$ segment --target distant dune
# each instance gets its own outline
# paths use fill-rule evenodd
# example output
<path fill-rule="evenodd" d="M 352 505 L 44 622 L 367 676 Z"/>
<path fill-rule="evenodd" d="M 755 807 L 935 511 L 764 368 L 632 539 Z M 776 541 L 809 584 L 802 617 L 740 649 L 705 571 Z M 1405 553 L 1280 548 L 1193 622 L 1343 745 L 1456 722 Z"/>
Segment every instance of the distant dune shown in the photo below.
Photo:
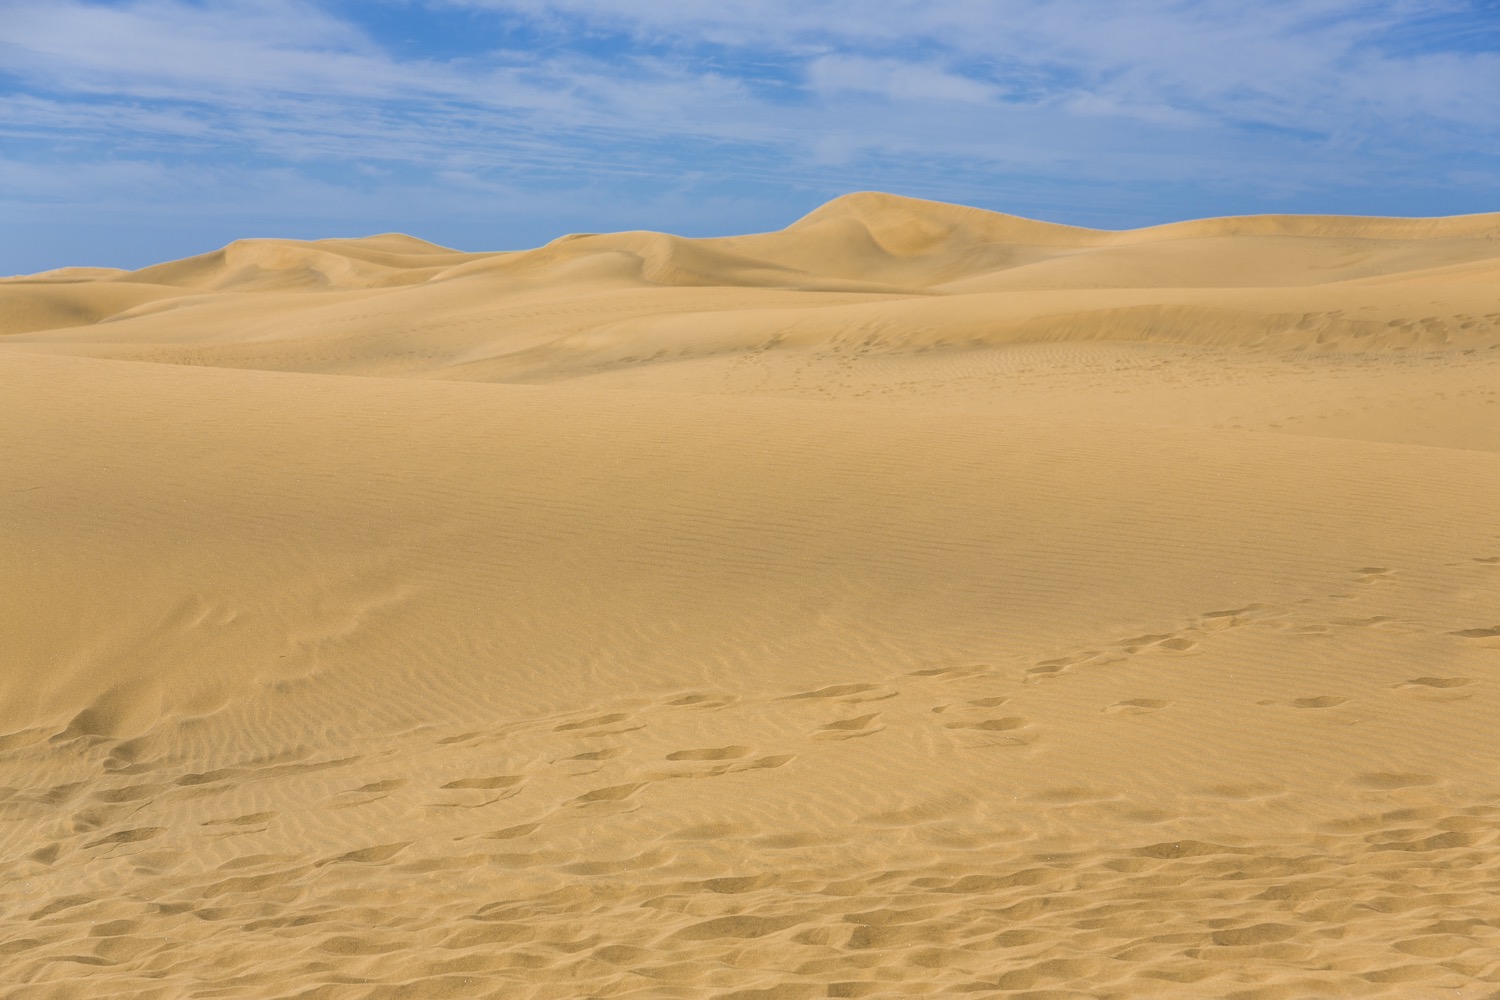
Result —
<path fill-rule="evenodd" d="M 568 236 L 528 252 L 462 253 L 399 234 L 308 242 L 260 238 L 134 272 L 78 267 L 0 281 L 0 637 L 0 1000 L 699 997 L 733 1000 L 969 995 L 1040 999 L 1488 997 L 1500 990 L 1500 329 L 1500 214 L 1435 220 L 1263 216 L 1103 232 L 867 192 L 839 198 L 779 232 L 701 240 L 646 232 Z"/>

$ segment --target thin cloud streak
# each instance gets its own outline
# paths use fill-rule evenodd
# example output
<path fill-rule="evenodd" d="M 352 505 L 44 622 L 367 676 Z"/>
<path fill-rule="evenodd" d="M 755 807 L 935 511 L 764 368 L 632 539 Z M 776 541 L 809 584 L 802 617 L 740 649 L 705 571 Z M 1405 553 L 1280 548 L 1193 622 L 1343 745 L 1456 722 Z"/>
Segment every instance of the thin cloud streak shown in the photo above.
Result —
<path fill-rule="evenodd" d="M 1436 207 L 1476 201 L 1495 169 L 1500 130 L 1500 55 L 1453 26 L 1484 15 L 1470 3 L 1405 0 L 1277 0 L 1252 7 L 1149 0 L 1122 6 L 1097 0 L 948 0 L 717 1 L 648 5 L 616 0 L 377 0 L 375 7 L 333 6 L 312 0 L 9 0 L 0 34 L 0 126 L 12 164 L 0 206 L 85 204 L 54 181 L 61 174 L 94 184 L 99 205 L 128 214 L 119 178 L 164 177 L 180 201 L 213 215 L 208 199 L 250 179 L 269 216 L 294 203 L 328 219 L 369 217 L 369 229 L 382 229 L 380 198 L 456 213 L 465 197 L 488 197 L 495 220 L 517 215 L 501 198 L 541 205 L 561 191 L 578 194 L 562 208 L 627 200 L 681 208 L 697 197 L 737 207 L 760 203 L 769 229 L 826 197 L 857 187 L 881 187 L 1088 224 L 1136 224 L 1201 213 L 1349 204 L 1393 213 L 1427 200 Z M 396 42 L 376 13 L 407 19 L 465 18 L 462 55 Z M 656 223 L 693 229 L 713 224 L 690 214 Z M 1412 48 L 1402 31 L 1417 23 L 1432 47 Z M 137 199 L 159 207 L 174 195 Z"/>

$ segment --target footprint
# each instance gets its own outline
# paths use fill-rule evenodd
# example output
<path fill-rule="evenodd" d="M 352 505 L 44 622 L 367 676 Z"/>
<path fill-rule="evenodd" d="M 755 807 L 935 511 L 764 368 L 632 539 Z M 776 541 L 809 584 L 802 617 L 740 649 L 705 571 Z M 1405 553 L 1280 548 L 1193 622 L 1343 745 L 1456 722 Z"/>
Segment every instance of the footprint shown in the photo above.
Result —
<path fill-rule="evenodd" d="M 442 789 L 464 789 L 491 790 L 512 787 L 518 784 L 524 780 L 524 776 L 510 775 L 501 776 L 466 778 L 449 782 L 441 786 Z"/>
<path fill-rule="evenodd" d="M 1026 671 L 1026 675 L 1034 675 L 1043 676 L 1065 672 L 1071 667 L 1085 663 L 1103 654 L 1095 650 L 1086 650 L 1078 653 L 1036 662 L 1034 666 Z"/>
<path fill-rule="evenodd" d="M 1500 645 L 1500 626 L 1486 628 L 1474 628 L 1455 631 L 1449 634 L 1463 638 L 1473 640 L 1483 645 L 1489 646 L 1494 645 Z"/>
<path fill-rule="evenodd" d="M 1377 627 L 1394 621 L 1390 616 L 1377 615 L 1366 618 L 1360 618 L 1342 617 L 1329 620 L 1329 624 L 1347 627 Z"/>
<path fill-rule="evenodd" d="M 1291 939 L 1299 933 L 1298 928 L 1288 924 L 1272 923 L 1263 923 L 1254 925 L 1222 929 L 1214 932 L 1210 937 L 1214 944 L 1228 947 L 1272 944 Z"/>
<path fill-rule="evenodd" d="M 759 758 L 744 765 L 733 769 L 735 772 L 759 769 L 772 769 L 781 767 L 793 760 L 795 755 L 788 754 L 786 755 L 776 755 Z"/>
<path fill-rule="evenodd" d="M 788 696 L 779 700 L 792 700 L 833 698 L 864 693 L 874 690 L 877 685 L 867 684 L 845 684 L 830 686 L 811 691 Z"/>
<path fill-rule="evenodd" d="M 1039 733 L 1029 720 L 1017 717 L 981 720 L 974 723 L 950 723 L 946 728 L 952 731 L 955 737 L 972 736 L 976 742 L 960 742 L 955 745 L 962 749 L 1009 748 L 1032 745 L 1038 741 Z"/>
<path fill-rule="evenodd" d="M 1266 783 L 1231 783 L 1208 786 L 1201 791 L 1206 796 L 1237 801 L 1248 801 L 1276 796 L 1285 793 L 1286 789 L 1282 786 Z"/>
<path fill-rule="evenodd" d="M 702 890 L 713 893 L 730 895 L 739 894 L 774 885 L 779 880 L 779 876 L 774 874 L 762 874 L 751 876 L 736 876 L 713 878 L 694 884 Z"/>
<path fill-rule="evenodd" d="M 744 757 L 750 753 L 750 748 L 745 746 L 731 746 L 719 748 L 682 750 L 666 754 L 666 759 L 672 761 L 713 761 L 733 759 Z"/>
<path fill-rule="evenodd" d="M 1170 633 L 1164 634 L 1148 634 L 1118 641 L 1115 645 L 1125 647 L 1138 647 L 1155 643 L 1174 636 Z"/>
<path fill-rule="evenodd" d="M 1090 788 L 1086 786 L 1065 786 L 1049 789 L 1045 789 L 1031 796 L 1032 801 L 1044 804 L 1057 805 L 1072 805 L 1087 802 L 1101 802 L 1119 798 L 1119 793 L 1111 790 Z"/>
<path fill-rule="evenodd" d="M 731 696 L 716 696 L 699 693 L 694 693 L 668 701 L 663 704 L 672 707 L 683 707 L 703 709 L 728 707 L 734 703 L 736 699 Z"/>
<path fill-rule="evenodd" d="M 115 745 L 103 764 L 105 770 L 115 774 L 130 775 L 144 773 L 158 768 L 162 764 L 163 750 L 159 739 L 149 735 L 129 740 L 121 741 Z"/>
<path fill-rule="evenodd" d="M 143 784 L 95 792 L 93 797 L 101 801 L 112 803 L 120 803 L 140 800 L 148 797 L 163 787 L 155 784 Z"/>
<path fill-rule="evenodd" d="M 603 802 L 618 802 L 626 799 L 645 786 L 646 782 L 638 782 L 605 787 L 593 790 L 575 798 L 573 802 L 579 804 L 587 804 Z"/>
<path fill-rule="evenodd" d="M 1244 616 L 1262 607 L 1261 605 L 1250 605 L 1242 608 L 1207 612 L 1200 615 L 1201 623 L 1200 627 L 1214 630 L 1237 627 L 1249 623 Z"/>
<path fill-rule="evenodd" d="M 56 785 L 44 791 L 28 796 L 27 801 L 51 805 L 61 804 L 74 798 L 85 786 L 86 782 L 73 782 Z"/>
<path fill-rule="evenodd" d="M 946 728 L 976 730 L 988 732 L 1005 732 L 1024 728 L 1029 724 L 1029 720 L 1021 717 L 1007 717 L 1003 718 L 988 719 L 970 723 L 957 722 L 948 724 Z"/>
<path fill-rule="evenodd" d="M 1169 706 L 1170 702 L 1165 700 L 1145 698 L 1141 699 L 1133 699 L 1116 703 L 1104 709 L 1104 713 L 1117 714 L 1127 714 L 1131 715 L 1146 714 Z"/>
<path fill-rule="evenodd" d="M 279 814 L 275 812 L 258 812 L 225 819 L 203 821 L 200 825 L 205 826 L 238 825 L 237 826 L 250 825 L 267 822 Z"/>
<path fill-rule="evenodd" d="M 816 740 L 842 740 L 868 736 L 880 731 L 884 728 L 876 725 L 876 720 L 880 717 L 880 713 L 872 713 L 867 715 L 829 722 L 820 727 L 820 731 L 811 737 Z"/>
<path fill-rule="evenodd" d="M 937 677 L 948 679 L 960 679 L 983 674 L 989 671 L 990 667 L 986 665 L 936 668 L 925 669 L 911 672 L 907 676 L 928 678 Z"/>
<path fill-rule="evenodd" d="M 155 838 L 166 830 L 162 827 L 145 827 L 121 831 L 84 845 L 88 848 L 103 846 L 115 846 L 125 844 L 137 843 Z"/>
<path fill-rule="evenodd" d="M 436 745 L 450 745 L 478 739 L 489 734 L 481 732 L 471 732 L 457 735 L 440 739 L 436 741 Z"/>
<path fill-rule="evenodd" d="M 611 747 L 589 752 L 582 753 L 566 758 L 566 760 L 599 761 L 614 759 L 626 753 L 625 748 Z"/>
<path fill-rule="evenodd" d="M 595 728 L 620 722 L 625 720 L 629 717 L 623 713 L 612 713 L 572 723 L 565 724 L 554 727 L 553 732 L 575 731 Z"/>
<path fill-rule="evenodd" d="M 1372 584 L 1393 574 L 1394 570 L 1384 567 L 1363 567 L 1354 571 L 1360 578 L 1359 583 L 1364 584 Z"/>
<path fill-rule="evenodd" d="M 405 850 L 413 842 L 400 842 L 392 844 L 374 846 L 352 851 L 316 862 L 313 866 L 319 868 L 334 864 L 348 863 L 367 864 L 375 864 L 388 860 Z"/>
<path fill-rule="evenodd" d="M 1424 787 L 1438 784 L 1439 780 L 1435 775 L 1399 772 L 1368 772 L 1356 776 L 1355 784 L 1367 788 L 1379 790 L 1392 790 L 1413 787 Z"/>
<path fill-rule="evenodd" d="M 1310 624 L 1291 624 L 1278 627 L 1293 635 L 1312 636 L 1321 636 L 1332 635 L 1331 631 L 1326 625 Z"/>

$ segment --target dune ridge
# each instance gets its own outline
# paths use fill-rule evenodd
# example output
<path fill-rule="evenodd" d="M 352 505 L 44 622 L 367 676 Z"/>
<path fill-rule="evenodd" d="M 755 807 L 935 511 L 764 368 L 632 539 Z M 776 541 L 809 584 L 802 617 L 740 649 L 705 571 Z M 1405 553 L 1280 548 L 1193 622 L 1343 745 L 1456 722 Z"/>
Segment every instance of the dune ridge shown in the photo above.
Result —
<path fill-rule="evenodd" d="M 1492 997 L 1500 984 L 1500 506 L 1500 216 L 1423 220 L 1256 216 L 1105 233 L 866 192 L 838 199 L 778 232 L 697 240 L 656 233 L 578 234 L 520 253 L 461 253 L 401 235 L 306 242 L 258 239 L 133 272 L 80 268 L 0 281 L 0 536 L 7 554 L 0 572 L 0 1000 L 673 997 L 730 1000 L 971 995 L 1044 1000 Z"/>

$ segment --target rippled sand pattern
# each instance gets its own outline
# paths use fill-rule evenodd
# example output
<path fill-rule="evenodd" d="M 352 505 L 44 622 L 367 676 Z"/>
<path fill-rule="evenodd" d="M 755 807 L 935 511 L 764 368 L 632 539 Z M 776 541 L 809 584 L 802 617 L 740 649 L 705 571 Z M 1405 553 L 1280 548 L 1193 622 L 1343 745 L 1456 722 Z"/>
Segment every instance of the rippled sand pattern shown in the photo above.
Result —
<path fill-rule="evenodd" d="M 1500 216 L 1429 220 L 1256 217 L 1106 234 L 882 195 L 854 195 L 776 233 L 702 241 L 645 233 L 571 237 L 523 254 L 462 254 L 401 236 L 305 243 L 258 240 L 132 273 L 84 269 L 0 281 L 0 1000 L 604 998 L 1006 997 L 1033 1000 L 1500 997 Z"/>

